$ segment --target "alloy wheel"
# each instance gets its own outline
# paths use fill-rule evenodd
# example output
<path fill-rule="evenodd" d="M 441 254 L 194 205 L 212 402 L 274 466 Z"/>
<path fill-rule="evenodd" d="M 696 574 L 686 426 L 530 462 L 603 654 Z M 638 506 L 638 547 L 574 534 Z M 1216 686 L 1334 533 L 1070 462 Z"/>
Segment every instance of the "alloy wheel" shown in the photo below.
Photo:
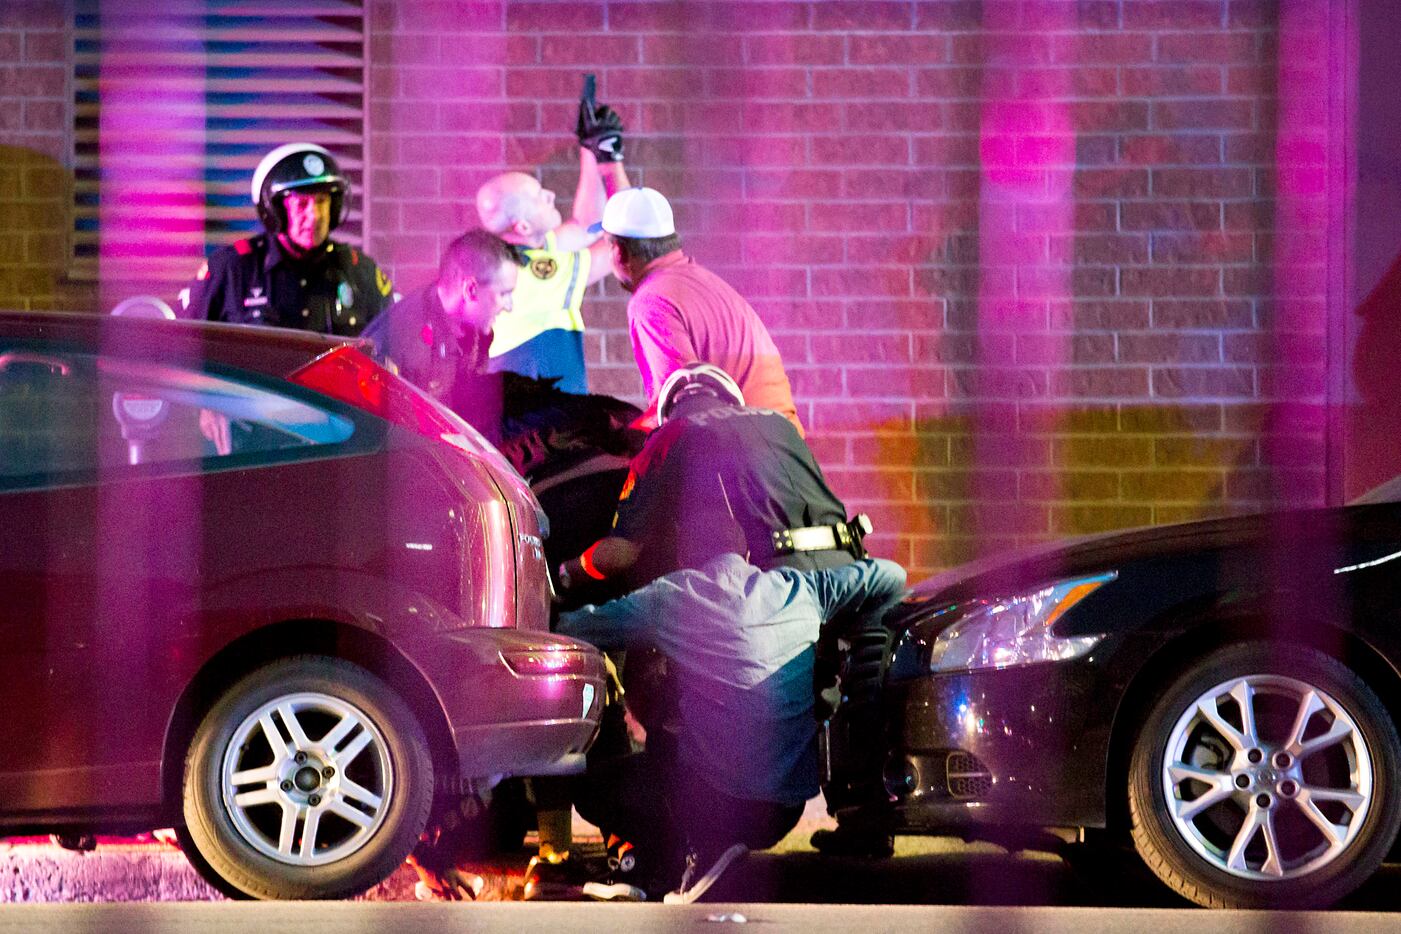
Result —
<path fill-rule="evenodd" d="M 240 721 L 222 756 L 221 787 L 223 802 L 235 829 L 248 845 L 273 860 L 296 866 L 322 865 L 346 858 L 367 845 L 383 822 L 394 792 L 395 778 L 388 745 L 378 726 L 358 707 L 327 693 L 299 692 L 278 697 L 262 705 Z"/>
<path fill-rule="evenodd" d="M 1373 799 L 1373 758 L 1354 716 L 1329 693 L 1300 679 L 1274 674 L 1255 674 L 1226 680 L 1200 694 L 1183 712 L 1169 734 L 1160 778 L 1173 827 L 1193 850 L 1218 870 L 1247 880 L 1286 881 L 1317 871 L 1346 852 L 1364 825 Z"/>

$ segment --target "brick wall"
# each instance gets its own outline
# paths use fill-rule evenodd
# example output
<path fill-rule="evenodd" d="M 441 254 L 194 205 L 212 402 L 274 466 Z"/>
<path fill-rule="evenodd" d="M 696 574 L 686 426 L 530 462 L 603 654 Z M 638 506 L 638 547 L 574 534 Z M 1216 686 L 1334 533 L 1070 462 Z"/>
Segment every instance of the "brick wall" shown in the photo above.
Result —
<path fill-rule="evenodd" d="M 0 308 L 45 308 L 66 303 L 61 297 L 68 253 L 72 198 L 70 77 L 71 73 L 71 19 L 63 3 L 34 0 L 8 0 L 0 5 L 0 137 Z"/>
<path fill-rule="evenodd" d="M 507 167 L 534 170 L 567 201 L 574 184 L 573 124 L 581 72 L 597 72 L 600 98 L 620 110 L 629 128 L 629 174 L 672 198 L 687 248 L 751 298 L 780 343 L 813 444 L 840 494 L 878 518 L 878 551 L 908 563 L 916 575 L 1022 541 L 1325 499 L 1337 478 L 1327 473 L 1327 330 L 1350 311 L 1328 295 L 1341 270 L 1329 233 L 1347 194 L 1335 180 L 1343 140 L 1328 134 L 1344 87 L 1326 0 L 1078 0 L 972 0 L 685 2 L 674 0 L 366 0 L 371 35 L 369 200 L 375 254 L 407 289 L 428 281 L 442 245 L 475 220 L 471 197 L 481 180 Z M 70 205 L 70 18 L 62 3 L 9 0 L 0 18 L 0 306 L 82 305 L 63 278 Z M 624 294 L 598 286 L 585 305 L 594 388 L 635 399 L 640 391 L 625 332 Z"/>
<path fill-rule="evenodd" d="M 1070 2 L 604 2 L 390 3 L 372 2 L 374 250 L 407 286 L 427 281 L 437 248 L 472 219 L 471 196 L 479 181 L 501 168 L 533 168 L 566 199 L 573 188 L 571 130 L 581 71 L 598 72 L 600 98 L 621 111 L 629 129 L 629 173 L 672 197 L 687 248 L 752 299 L 781 346 L 815 450 L 848 503 L 876 514 L 882 553 L 907 562 L 917 574 L 1020 541 L 1324 499 L 1326 175 L 1329 34 L 1321 0 L 1291 25 L 1289 68 L 1280 69 L 1280 19 L 1272 2 L 1114 0 Z M 639 390 L 625 334 L 624 294 L 609 284 L 585 304 L 595 387 L 635 398 Z"/>

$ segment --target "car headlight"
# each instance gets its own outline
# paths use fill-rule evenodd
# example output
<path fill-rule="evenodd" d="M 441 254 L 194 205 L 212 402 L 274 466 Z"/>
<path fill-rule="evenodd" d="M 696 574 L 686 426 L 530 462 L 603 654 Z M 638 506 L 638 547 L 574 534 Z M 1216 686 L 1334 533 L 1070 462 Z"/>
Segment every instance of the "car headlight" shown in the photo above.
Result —
<path fill-rule="evenodd" d="M 970 671 L 995 669 L 1076 658 L 1088 652 L 1103 639 L 1103 634 L 1062 637 L 1055 635 L 1051 629 L 1064 613 L 1095 590 L 1117 577 L 1117 571 L 1104 574 L 1055 582 L 1035 591 L 1005 599 L 984 601 L 938 635 L 930 647 L 930 670 L 936 672 Z"/>

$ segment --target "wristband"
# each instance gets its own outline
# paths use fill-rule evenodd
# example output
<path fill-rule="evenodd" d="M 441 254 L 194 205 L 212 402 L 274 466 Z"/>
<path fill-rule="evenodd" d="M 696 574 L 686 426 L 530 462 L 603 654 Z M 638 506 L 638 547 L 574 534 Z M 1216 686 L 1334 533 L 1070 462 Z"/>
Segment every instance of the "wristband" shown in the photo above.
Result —
<path fill-rule="evenodd" d="M 593 560 L 593 553 L 597 546 L 597 542 L 580 555 L 578 559 L 579 565 L 586 575 L 595 580 L 601 581 L 605 579 L 605 575 L 598 570 Z"/>

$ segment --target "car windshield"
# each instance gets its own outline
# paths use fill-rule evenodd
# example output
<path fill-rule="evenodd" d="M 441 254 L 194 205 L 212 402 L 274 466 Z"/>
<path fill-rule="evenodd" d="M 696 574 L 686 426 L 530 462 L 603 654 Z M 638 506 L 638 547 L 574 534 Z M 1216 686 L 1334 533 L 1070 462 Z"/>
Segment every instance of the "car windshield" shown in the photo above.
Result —
<path fill-rule="evenodd" d="M 1401 474 L 1386 481 L 1353 500 L 1350 504 L 1355 505 L 1401 502 Z"/>

